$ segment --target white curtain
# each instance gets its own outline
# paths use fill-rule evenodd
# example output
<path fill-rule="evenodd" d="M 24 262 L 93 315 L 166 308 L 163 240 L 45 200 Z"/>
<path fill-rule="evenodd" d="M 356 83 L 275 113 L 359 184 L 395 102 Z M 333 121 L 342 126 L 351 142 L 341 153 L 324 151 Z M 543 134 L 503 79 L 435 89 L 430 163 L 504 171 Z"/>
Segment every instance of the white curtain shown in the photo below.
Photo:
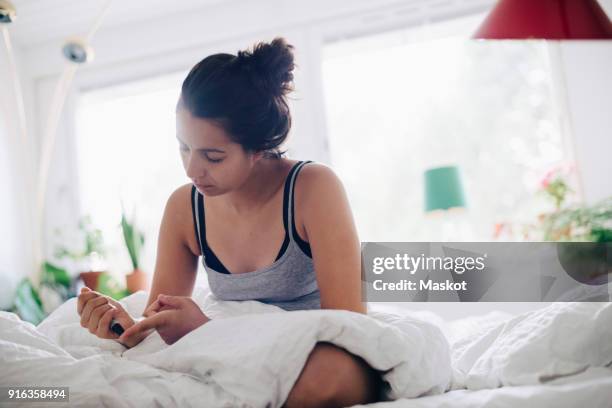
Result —
<path fill-rule="evenodd" d="M 0 308 L 5 309 L 12 305 L 15 288 L 22 278 L 35 275 L 34 258 L 34 243 L 32 235 L 32 219 L 34 196 L 30 190 L 32 183 L 28 182 L 29 174 L 27 165 L 34 162 L 28 153 L 29 149 L 24 145 L 19 125 L 19 113 L 10 63 L 6 47 L 3 43 L 0 49 L 0 112 Z"/>

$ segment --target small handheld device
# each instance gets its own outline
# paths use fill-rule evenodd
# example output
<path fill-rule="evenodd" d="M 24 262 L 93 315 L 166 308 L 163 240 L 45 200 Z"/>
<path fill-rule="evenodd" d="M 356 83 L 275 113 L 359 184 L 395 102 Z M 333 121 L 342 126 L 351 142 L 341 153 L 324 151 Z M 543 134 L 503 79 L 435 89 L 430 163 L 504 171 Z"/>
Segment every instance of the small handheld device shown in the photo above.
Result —
<path fill-rule="evenodd" d="M 111 322 L 110 326 L 110 330 L 120 336 L 122 335 L 125 330 L 124 329 L 114 318 Z"/>

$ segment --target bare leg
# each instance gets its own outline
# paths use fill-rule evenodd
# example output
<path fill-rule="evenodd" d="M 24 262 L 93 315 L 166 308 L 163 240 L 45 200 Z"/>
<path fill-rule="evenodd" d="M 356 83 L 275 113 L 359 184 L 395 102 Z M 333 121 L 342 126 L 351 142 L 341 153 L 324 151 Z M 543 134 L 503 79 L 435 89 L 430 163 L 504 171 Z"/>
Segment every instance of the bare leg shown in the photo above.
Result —
<path fill-rule="evenodd" d="M 285 403 L 286 408 L 300 407 L 305 408 L 326 408 L 345 407 L 360 404 L 365 404 L 378 401 L 382 382 L 381 375 L 370 367 L 365 361 L 341 348 L 329 343 L 318 343 L 310 354 L 303 369 Z"/>

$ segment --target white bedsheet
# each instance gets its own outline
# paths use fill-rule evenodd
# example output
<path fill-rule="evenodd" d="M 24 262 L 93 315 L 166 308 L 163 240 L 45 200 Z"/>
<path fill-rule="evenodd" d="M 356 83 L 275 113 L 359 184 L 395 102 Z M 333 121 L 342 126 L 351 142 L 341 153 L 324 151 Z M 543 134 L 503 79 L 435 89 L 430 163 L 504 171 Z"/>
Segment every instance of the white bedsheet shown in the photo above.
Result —
<path fill-rule="evenodd" d="M 412 314 L 435 323 L 445 334 L 451 345 L 453 372 L 452 390 L 443 394 L 368 405 L 368 408 L 454 408 L 497 407 L 612 408 L 612 303 L 553 303 L 541 309 L 514 316 L 510 314 L 495 311 L 482 315 L 449 322 L 432 313 L 421 311 Z"/>
<path fill-rule="evenodd" d="M 401 318 L 378 313 L 367 316 L 351 312 L 326 310 L 290 312 L 257 302 L 221 302 L 208 293 L 199 292 L 193 297 L 212 320 L 168 347 L 155 332 L 138 346 L 127 351 L 115 341 L 99 339 L 80 327 L 74 299 L 68 301 L 37 327 L 19 320 L 15 314 L 0 312 L 0 345 L 1 385 L 25 385 L 70 386 L 70 403 L 82 406 L 190 406 L 233 407 L 238 406 L 277 407 L 283 404 L 312 349 L 318 341 L 331 342 L 363 358 L 374 368 L 386 372 L 384 378 L 389 384 L 388 397 L 392 399 L 439 393 L 448 388 L 451 378 L 449 346 L 442 332 L 434 325 L 412 317 Z M 124 303 L 130 314 L 140 315 L 147 297 L 141 292 L 128 297 Z"/>
<path fill-rule="evenodd" d="M 501 386 L 534 385 L 580 373 L 591 367 L 604 367 L 612 364 L 612 303 L 587 302 L 583 303 L 570 303 L 558 302 L 542 309 L 522 314 L 511 318 L 489 319 L 468 319 L 454 325 L 453 329 L 463 334 L 449 336 L 453 363 L 453 388 L 467 388 L 473 390 L 497 388 Z"/>
<path fill-rule="evenodd" d="M 113 340 L 100 340 L 79 326 L 74 299 L 65 303 L 37 327 L 19 320 L 14 314 L 0 312 L 0 385 L 70 386 L 71 404 L 82 406 L 228 406 L 278 407 L 282 405 L 299 374 L 311 350 L 318 341 L 328 341 L 364 358 L 373 367 L 384 372 L 384 378 L 389 384 L 388 397 L 396 401 L 369 405 L 373 407 L 501 407 L 522 406 L 545 407 L 612 407 L 612 303 L 560 303 L 516 316 L 496 312 L 448 323 L 435 314 L 426 312 L 383 313 L 380 309 L 369 310 L 369 316 L 343 311 L 310 311 L 290 312 L 257 302 L 223 302 L 204 291 L 197 291 L 193 298 L 213 320 L 168 347 L 155 332 L 134 349 L 126 350 Z M 125 308 L 134 315 L 141 315 L 147 296 L 141 292 L 124 299 Z"/>
<path fill-rule="evenodd" d="M 414 399 L 402 399 L 394 401 L 367 405 L 367 408 L 469 408 L 484 407 L 507 408 L 540 408 L 544 407 L 565 408 L 612 408 L 612 369 L 599 367 L 593 367 L 580 374 L 574 375 L 551 381 L 547 384 L 520 386 L 507 386 L 493 389 L 469 390 L 454 390 L 440 395 L 430 396 Z"/>

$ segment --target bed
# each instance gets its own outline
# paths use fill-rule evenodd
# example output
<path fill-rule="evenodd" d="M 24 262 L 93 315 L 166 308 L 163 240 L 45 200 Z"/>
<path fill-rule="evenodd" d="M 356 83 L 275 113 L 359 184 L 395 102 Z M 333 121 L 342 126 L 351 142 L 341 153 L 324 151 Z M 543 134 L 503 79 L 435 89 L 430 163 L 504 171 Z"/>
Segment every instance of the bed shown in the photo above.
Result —
<path fill-rule="evenodd" d="M 276 307 L 256 302 L 222 302 L 202 287 L 194 292 L 194 299 L 212 320 L 168 347 L 155 332 L 133 349 L 126 350 L 114 341 L 99 339 L 80 327 L 74 298 L 63 304 L 38 326 L 24 322 L 12 313 L 0 312 L 0 386 L 70 386 L 70 406 L 144 407 L 148 406 L 281 407 L 314 345 L 321 341 L 331 342 L 363 358 L 384 375 L 386 401 L 367 405 L 371 407 L 507 407 L 522 406 L 545 407 L 612 407 L 612 307 L 610 303 L 555 303 L 519 314 L 495 310 L 473 314 L 454 319 L 426 310 L 428 304 L 421 304 L 421 310 L 405 305 L 371 304 L 367 315 L 331 310 L 286 312 Z M 140 314 L 146 302 L 147 293 L 139 292 L 124 299 L 124 306 L 133 315 Z"/>
<path fill-rule="evenodd" d="M 523 386 L 508 386 L 495 389 L 479 390 L 475 391 L 467 390 L 458 390 L 450 391 L 440 395 L 410 399 L 401 399 L 391 402 L 384 402 L 366 405 L 370 408 L 439 408 L 450 407 L 454 408 L 471 407 L 553 407 L 557 408 L 574 407 L 612 407 L 612 371 L 607 368 L 598 368 L 561 380 L 553 381 L 547 384 Z"/>
<path fill-rule="evenodd" d="M 612 407 L 612 368 L 610 350 L 612 343 L 612 333 L 608 330 L 612 317 L 603 313 L 611 306 L 603 303 L 579 304 L 529 303 L 498 303 L 448 304 L 436 303 L 406 304 L 402 305 L 376 304 L 375 309 L 397 314 L 408 313 L 436 324 L 443 331 L 451 349 L 453 376 L 451 387 L 442 394 L 369 404 L 368 408 L 521 407 Z M 509 359 L 526 362 L 513 375 L 511 370 L 494 369 L 493 357 L 506 349 Z M 600 365 L 587 363 L 590 357 L 578 355 L 577 350 L 584 346 L 593 347 L 604 355 Z M 524 343 L 510 350 L 508 346 L 514 337 L 525 338 Z M 564 339 L 572 332 L 583 330 L 582 335 L 577 335 L 573 342 Z M 593 321 L 607 322 L 608 328 L 599 331 Z M 534 332 L 531 338 L 519 328 L 520 323 Z M 578 322 L 577 308 L 588 314 L 582 322 Z M 540 354 L 539 361 L 530 361 L 535 353 Z M 552 347 L 549 351 L 541 350 L 542 347 Z M 566 346 L 566 350 L 555 350 Z M 522 371 L 524 376 L 517 375 Z"/>

